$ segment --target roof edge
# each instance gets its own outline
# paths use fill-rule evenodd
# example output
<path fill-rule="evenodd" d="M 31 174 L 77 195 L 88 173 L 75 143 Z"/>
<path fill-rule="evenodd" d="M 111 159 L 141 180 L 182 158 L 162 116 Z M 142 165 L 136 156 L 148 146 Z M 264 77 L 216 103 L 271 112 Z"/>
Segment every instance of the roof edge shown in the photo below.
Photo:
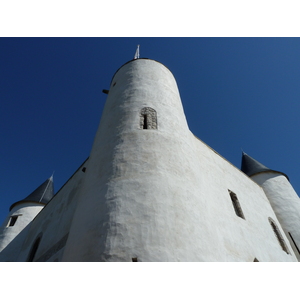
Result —
<path fill-rule="evenodd" d="M 134 61 L 143 60 L 148 60 L 156 62 L 162 65 L 166 68 L 172 73 L 170 69 L 162 63 L 156 60 L 147 58 L 136 58 L 138 59 L 133 59 L 125 63 L 117 69 L 113 76 L 112 77 L 110 84 L 110 87 L 115 76 L 121 68 L 130 63 Z"/>
<path fill-rule="evenodd" d="M 28 200 L 21 200 L 19 201 L 18 201 L 14 203 L 10 206 L 9 210 L 10 212 L 13 208 L 21 203 L 33 203 L 39 205 L 37 204 L 45 206 L 46 204 L 46 203 L 34 201 Z"/>
<path fill-rule="evenodd" d="M 247 176 L 251 177 L 250 178 L 256 175 L 258 175 L 264 173 L 276 173 L 282 175 L 286 177 L 288 181 L 290 181 L 289 177 L 284 173 L 279 171 L 268 169 L 270 170 L 267 170 L 261 171 Z"/>

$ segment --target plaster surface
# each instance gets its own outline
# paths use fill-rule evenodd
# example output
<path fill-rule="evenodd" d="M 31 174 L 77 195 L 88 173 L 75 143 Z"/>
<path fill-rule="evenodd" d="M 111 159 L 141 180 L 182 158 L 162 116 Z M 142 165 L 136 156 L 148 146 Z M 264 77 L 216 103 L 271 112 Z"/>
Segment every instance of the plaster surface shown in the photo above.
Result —
<path fill-rule="evenodd" d="M 253 180 L 262 186 L 280 223 L 293 248 L 298 260 L 300 259 L 300 235 L 299 231 L 300 225 L 300 203 L 299 198 L 297 194 L 290 183 L 285 176 L 277 173 L 269 172 L 265 172 L 252 176 Z"/>
<path fill-rule="evenodd" d="M 100 123 L 89 158 L 52 199 L 39 213 L 33 207 L 28 208 L 33 220 L 27 220 L 23 228 L 1 253 L 0 260 L 27 261 L 36 240 L 42 237 L 33 261 L 118 261 L 131 262 L 135 258 L 138 262 L 151 261 L 237 261 L 252 262 L 255 258 L 259 261 L 297 261 L 293 247 L 280 224 L 286 224 L 282 219 L 292 216 L 295 220 L 285 225 L 288 230 L 296 230 L 298 212 L 290 212 L 298 208 L 295 196 L 285 182 L 275 179 L 258 180 L 258 184 L 193 135 L 188 127 L 176 82 L 171 72 L 163 65 L 153 60 L 137 59 L 122 66 L 114 75 Z M 268 219 L 274 220 L 289 250 L 289 255 L 283 250 Z M 236 213 L 229 191 L 235 193 L 245 218 L 239 217 Z M 291 202 L 279 209 L 273 203 L 281 203 L 286 192 L 292 198 Z M 148 117 L 153 118 L 145 127 L 144 122 Z M 268 194 L 268 188 L 273 192 Z"/>
<path fill-rule="evenodd" d="M 82 187 L 82 193 L 75 213 L 63 258 L 64 261 L 131 261 L 133 257 L 141 261 L 253 261 L 255 257 L 262 261 L 297 261 L 292 251 L 289 256 L 281 248 L 268 221 L 268 217 L 272 217 L 280 225 L 262 189 L 248 177 L 229 163 L 200 141 L 195 138 L 188 128 L 176 82 L 170 71 L 159 63 L 149 60 L 137 60 L 124 65 L 114 76 L 102 117 L 95 139 L 88 164 L 88 172 Z M 150 107 L 157 112 L 157 130 L 144 130 L 140 128 L 140 111 L 146 107 Z M 246 219 L 239 218 L 234 212 L 228 188 L 237 194 Z"/>

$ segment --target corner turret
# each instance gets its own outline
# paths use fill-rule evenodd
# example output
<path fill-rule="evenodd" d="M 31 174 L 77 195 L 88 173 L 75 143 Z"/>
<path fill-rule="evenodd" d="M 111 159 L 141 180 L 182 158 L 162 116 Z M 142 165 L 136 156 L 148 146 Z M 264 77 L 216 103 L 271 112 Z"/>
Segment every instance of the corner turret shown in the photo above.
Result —
<path fill-rule="evenodd" d="M 243 152 L 242 155 L 242 159 L 241 170 L 258 184 L 262 187 L 286 235 L 289 240 L 291 245 L 298 260 L 300 260 L 300 236 L 299 232 L 300 218 L 300 205 L 299 198 L 297 194 L 290 183 L 287 175 L 281 172 L 270 169 Z"/>
<path fill-rule="evenodd" d="M 281 172 L 273 170 L 267 167 L 250 156 L 244 152 L 242 152 L 242 156 L 241 169 L 244 173 L 250 177 L 256 174 L 266 172 L 273 172 L 278 173 L 283 175 L 289 180 L 288 176 L 285 174 Z"/>
<path fill-rule="evenodd" d="M 23 242 L 25 237 L 24 233 L 28 227 L 28 226 L 35 217 L 51 199 L 53 197 L 54 193 L 53 176 L 52 176 L 43 183 L 24 199 L 13 203 L 10 207 L 10 212 L 0 228 L 0 261 L 16 261 L 18 253 L 16 251 L 21 248 Z M 9 249 L 9 245 L 14 239 L 14 244 L 13 251 Z"/>
<path fill-rule="evenodd" d="M 25 202 L 28 203 L 36 203 L 47 204 L 51 199 L 54 195 L 54 191 L 53 176 L 52 176 L 43 183 L 24 199 L 16 202 L 11 205 L 9 210 L 11 211 L 15 206 Z"/>

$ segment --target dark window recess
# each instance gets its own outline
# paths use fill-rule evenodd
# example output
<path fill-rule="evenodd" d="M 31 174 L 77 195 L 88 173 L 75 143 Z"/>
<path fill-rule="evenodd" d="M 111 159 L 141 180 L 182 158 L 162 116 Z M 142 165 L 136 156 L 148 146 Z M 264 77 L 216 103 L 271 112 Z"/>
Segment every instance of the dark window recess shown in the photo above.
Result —
<path fill-rule="evenodd" d="M 114 82 L 113 87 L 116 85 L 116 82 Z"/>
<path fill-rule="evenodd" d="M 253 262 L 258 262 L 260 261 L 256 258 L 254 258 Z"/>
<path fill-rule="evenodd" d="M 29 262 L 33 262 L 34 258 L 36 253 L 41 240 L 41 236 L 37 238 L 34 243 L 32 247 L 27 261 Z"/>
<path fill-rule="evenodd" d="M 143 121 L 143 129 L 148 129 L 147 115 L 143 115 L 144 120 Z"/>
<path fill-rule="evenodd" d="M 290 254 L 283 238 L 283 237 L 280 232 L 277 226 L 274 221 L 270 218 L 268 219 L 271 226 L 280 245 L 283 251 L 284 251 L 288 254 Z"/>
<path fill-rule="evenodd" d="M 109 90 L 103 89 L 102 92 L 106 94 L 109 94 Z"/>
<path fill-rule="evenodd" d="M 288 233 L 296 248 L 299 254 L 300 254 L 300 253 L 299 249 L 292 236 L 290 232 L 288 232 Z"/>
<path fill-rule="evenodd" d="M 82 167 L 82 172 L 86 172 L 86 167 L 84 167 L 83 169 Z"/>
<path fill-rule="evenodd" d="M 245 219 L 243 212 L 238 199 L 236 194 L 233 192 L 229 190 L 228 189 L 232 202 L 232 204 L 234 208 L 236 215 L 241 218 Z"/>
<path fill-rule="evenodd" d="M 10 227 L 14 226 L 18 218 L 18 216 L 11 216 L 9 220 L 8 226 Z"/>
<path fill-rule="evenodd" d="M 140 129 L 157 129 L 157 116 L 156 112 L 153 108 L 149 107 L 145 107 L 141 110 L 140 115 Z"/>
<path fill-rule="evenodd" d="M 133 258 L 132 257 L 132 262 L 138 262 L 137 257 Z"/>

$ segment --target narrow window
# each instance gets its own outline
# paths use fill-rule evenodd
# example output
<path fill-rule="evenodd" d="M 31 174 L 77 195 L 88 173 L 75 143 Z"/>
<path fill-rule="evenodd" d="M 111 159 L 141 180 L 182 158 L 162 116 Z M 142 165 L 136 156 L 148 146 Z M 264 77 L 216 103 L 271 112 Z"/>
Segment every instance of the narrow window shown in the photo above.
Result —
<path fill-rule="evenodd" d="M 138 262 L 137 257 L 133 258 L 132 257 L 132 262 Z"/>
<path fill-rule="evenodd" d="M 229 193 L 231 198 L 234 209 L 237 216 L 241 218 L 245 219 L 242 209 L 238 200 L 237 195 L 233 192 L 229 190 L 228 191 Z"/>
<path fill-rule="evenodd" d="M 7 226 L 10 227 L 14 226 L 17 220 L 18 216 L 11 216 L 9 220 L 9 222 Z"/>
<path fill-rule="evenodd" d="M 296 248 L 299 254 L 300 254 L 300 253 L 299 249 L 292 236 L 290 232 L 288 232 L 288 233 Z"/>
<path fill-rule="evenodd" d="M 37 238 L 34 243 L 32 247 L 27 261 L 29 262 L 33 262 L 34 258 L 36 253 L 41 240 L 41 236 Z"/>
<path fill-rule="evenodd" d="M 289 253 L 289 252 L 284 240 L 277 226 L 274 221 L 270 218 L 268 219 L 271 226 L 280 245 L 283 251 L 285 251 L 288 255 Z"/>
<path fill-rule="evenodd" d="M 157 116 L 156 112 L 153 108 L 147 107 L 145 107 L 141 110 L 140 115 L 140 129 L 157 129 Z"/>
<path fill-rule="evenodd" d="M 148 123 L 147 119 L 147 115 L 145 115 L 147 114 L 143 115 L 144 120 L 143 121 L 143 129 L 148 129 L 148 125 L 147 127 L 148 124 L 147 121 Z"/>

